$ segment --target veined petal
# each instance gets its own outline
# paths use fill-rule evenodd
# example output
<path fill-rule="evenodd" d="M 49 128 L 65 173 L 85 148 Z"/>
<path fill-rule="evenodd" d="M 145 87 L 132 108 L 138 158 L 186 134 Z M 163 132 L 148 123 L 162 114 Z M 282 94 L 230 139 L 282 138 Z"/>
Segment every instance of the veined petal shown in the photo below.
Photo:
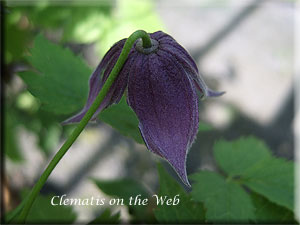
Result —
<path fill-rule="evenodd" d="M 105 55 L 91 76 L 89 81 L 89 85 L 90 89 L 87 103 L 88 107 L 90 106 L 98 94 L 104 83 L 104 81 L 108 78 L 103 78 L 106 73 L 108 65 L 111 63 L 114 65 L 118 58 L 121 52 L 123 47 L 126 40 L 127 39 L 123 39 L 116 43 L 115 43 Z M 109 72 L 107 76 L 109 75 L 110 71 Z"/>
<path fill-rule="evenodd" d="M 73 116 L 62 122 L 62 126 L 63 125 L 74 123 L 77 123 L 81 121 L 81 120 L 89 109 L 91 105 L 89 106 L 86 105 L 79 113 Z M 92 121 L 96 119 L 96 117 L 101 111 L 102 110 L 108 105 L 109 105 L 111 97 L 113 93 L 114 92 L 108 92 L 106 96 L 105 97 L 97 110 L 94 114 L 92 118 L 91 119 Z"/>
<path fill-rule="evenodd" d="M 131 66 L 134 62 L 136 58 L 137 52 L 131 51 L 129 54 L 127 61 L 126 61 L 121 70 L 116 80 L 112 86 L 111 88 L 114 90 L 110 102 L 110 104 L 118 103 L 121 99 L 126 88 L 128 83 L 128 79 L 132 66 Z"/>
<path fill-rule="evenodd" d="M 90 88 L 87 102 L 84 108 L 77 114 L 66 120 L 62 122 L 63 125 L 67 124 L 80 122 L 80 121 L 84 116 L 91 106 L 97 96 L 101 90 L 105 82 L 116 62 L 121 52 L 126 39 L 124 39 L 114 44 L 111 48 L 105 55 L 95 70 L 92 74 L 89 80 L 89 86 Z M 110 90 L 105 97 L 97 110 L 94 114 L 91 120 L 95 120 L 96 117 L 101 111 L 112 103 L 111 99 L 113 98 L 117 82 L 120 87 L 118 80 L 124 81 L 128 78 L 124 79 L 122 75 L 122 70 L 126 70 L 125 64 L 116 81 L 112 86 Z M 122 96 L 121 91 L 125 92 L 124 91 L 127 84 L 127 81 L 123 86 L 125 85 L 125 87 L 119 90 L 117 94 Z M 120 97 L 114 97 L 118 100 Z"/>
<path fill-rule="evenodd" d="M 175 62 L 176 66 L 182 71 L 182 75 L 187 77 L 189 80 L 191 84 L 191 87 L 193 91 L 193 93 L 196 93 L 196 88 L 192 79 L 190 75 L 191 70 L 188 70 L 186 67 L 186 62 L 181 61 L 176 58 L 174 58 L 174 55 L 170 54 L 163 49 L 164 50 L 159 51 L 158 52 L 157 54 L 163 58 L 172 58 L 172 61 Z M 193 121 L 192 122 L 194 125 L 193 129 L 191 129 L 191 132 L 189 136 L 190 137 L 189 142 L 189 148 L 192 145 L 198 132 L 199 117 L 198 106 L 198 99 L 196 95 L 195 94 L 194 103 L 191 105 L 195 108 L 193 108 L 193 113 L 194 113 L 192 117 Z"/>
<path fill-rule="evenodd" d="M 161 31 L 158 31 L 150 34 L 149 34 L 152 39 L 156 39 L 157 40 L 165 38 L 169 38 L 171 36 Z"/>
<path fill-rule="evenodd" d="M 189 71 L 189 76 L 193 79 L 198 90 L 203 93 L 203 97 L 217 97 L 222 95 L 226 92 L 219 92 L 211 90 L 206 84 L 203 79 L 201 75 L 200 75 L 197 67 L 196 64 L 188 52 L 182 46 L 177 43 L 175 39 L 168 35 L 164 35 L 164 37 L 161 33 L 160 35 L 158 40 L 160 44 L 160 48 L 164 51 L 168 52 L 173 55 L 176 59 L 178 61 L 179 61 L 186 70 Z"/>
<path fill-rule="evenodd" d="M 198 70 L 195 70 L 195 69 L 191 63 L 187 58 L 182 55 L 180 51 L 177 51 L 179 50 L 175 48 L 175 49 L 169 46 L 163 46 L 165 47 L 161 48 L 161 51 L 168 53 L 168 54 L 173 56 L 176 61 L 183 66 L 185 70 L 192 79 L 195 80 L 197 79 Z"/>
<path fill-rule="evenodd" d="M 174 51 L 178 50 L 177 51 L 180 55 L 182 57 L 186 59 L 193 69 L 197 72 L 198 72 L 198 69 L 196 64 L 193 59 L 187 51 L 182 46 L 178 44 L 174 38 L 169 35 L 165 35 L 167 36 L 163 36 L 158 39 L 160 46 L 163 49 L 168 49 Z"/>
<path fill-rule="evenodd" d="M 139 126 L 143 137 L 148 148 L 155 153 L 164 158 L 172 165 L 184 183 L 189 185 L 186 170 L 186 156 L 192 141 L 195 137 L 195 129 L 198 128 L 198 119 L 194 118 L 198 116 L 197 97 L 193 84 L 181 66 L 179 66 L 169 57 L 160 56 L 156 54 L 144 55 L 140 54 L 129 80 L 128 89 L 128 100 L 130 105 L 138 116 L 140 122 Z"/>

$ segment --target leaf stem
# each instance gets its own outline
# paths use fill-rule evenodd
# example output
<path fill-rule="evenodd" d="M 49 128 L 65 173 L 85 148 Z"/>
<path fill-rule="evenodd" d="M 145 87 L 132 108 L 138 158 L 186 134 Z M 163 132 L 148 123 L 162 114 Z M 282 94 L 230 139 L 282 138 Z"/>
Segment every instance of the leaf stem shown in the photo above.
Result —
<path fill-rule="evenodd" d="M 133 45 L 137 39 L 142 38 L 144 48 L 148 48 L 151 47 L 151 40 L 149 36 L 146 32 L 142 30 L 138 30 L 131 34 L 125 43 L 121 53 L 116 63 L 103 87 L 91 106 L 85 115 L 69 137 L 62 146 L 51 161 L 31 191 L 17 222 L 21 223 L 25 223 L 28 214 L 35 199 L 38 195 L 41 189 L 47 180 L 53 170 L 72 145 L 83 130 L 98 108 L 101 103 L 108 92 L 113 83 L 117 77 L 124 64 Z"/>

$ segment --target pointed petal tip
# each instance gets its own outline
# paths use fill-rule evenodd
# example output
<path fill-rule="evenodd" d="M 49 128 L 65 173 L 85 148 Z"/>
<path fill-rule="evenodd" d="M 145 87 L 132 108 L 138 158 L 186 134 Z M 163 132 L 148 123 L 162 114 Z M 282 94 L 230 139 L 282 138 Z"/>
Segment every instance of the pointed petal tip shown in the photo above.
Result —
<path fill-rule="evenodd" d="M 183 163 L 185 164 L 180 166 L 178 165 L 176 164 L 178 163 L 170 162 L 172 161 L 165 157 L 163 157 L 173 168 L 175 172 L 176 172 L 178 176 L 181 180 L 183 184 L 190 188 L 191 188 L 191 184 L 189 182 L 186 170 L 186 163 Z"/>
<path fill-rule="evenodd" d="M 206 97 L 217 97 L 221 96 L 226 93 L 225 91 L 217 92 L 219 91 L 214 91 L 210 89 L 207 89 Z"/>
<path fill-rule="evenodd" d="M 83 110 L 83 111 L 72 117 L 67 119 L 60 123 L 62 126 L 67 125 L 78 123 L 80 122 L 85 115 L 87 111 L 88 110 Z M 89 123 L 96 123 L 97 121 L 97 117 L 98 113 L 96 112 L 90 120 Z"/>
<path fill-rule="evenodd" d="M 69 124 L 67 120 L 60 123 L 63 127 L 64 126 Z"/>
<path fill-rule="evenodd" d="M 74 117 L 67 119 L 61 122 L 60 124 L 63 126 L 73 124 L 78 123 L 81 121 L 76 118 L 72 118 Z"/>
<path fill-rule="evenodd" d="M 187 180 L 182 180 L 185 185 L 190 188 L 192 187 L 190 183 L 189 182 L 188 178 L 185 179 Z"/>
<path fill-rule="evenodd" d="M 63 126 L 71 124 L 74 124 L 80 122 L 80 121 L 84 115 L 85 114 L 81 115 L 81 113 L 65 120 L 62 122 L 61 123 L 62 127 Z"/>
<path fill-rule="evenodd" d="M 190 188 L 191 188 L 191 184 L 189 182 L 188 177 L 186 173 L 186 169 L 185 168 L 184 174 L 183 174 L 176 170 L 178 169 L 174 168 L 180 178 L 184 185 L 185 185 Z"/>

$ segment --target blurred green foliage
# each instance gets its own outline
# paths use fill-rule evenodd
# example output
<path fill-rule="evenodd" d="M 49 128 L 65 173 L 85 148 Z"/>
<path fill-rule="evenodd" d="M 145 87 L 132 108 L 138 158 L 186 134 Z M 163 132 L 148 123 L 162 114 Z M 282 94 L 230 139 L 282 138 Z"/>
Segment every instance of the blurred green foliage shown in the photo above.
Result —
<path fill-rule="evenodd" d="M 33 35 L 28 28 L 28 26 L 26 22 L 26 20 L 23 15 L 19 10 L 11 9 L 7 9 L 5 12 L 5 16 L 4 25 L 5 35 L 4 39 L 5 43 L 5 55 L 4 53 L 5 59 L 5 63 L 7 64 L 12 62 L 21 60 L 21 59 L 26 48 L 30 40 L 33 36 Z"/>
<path fill-rule="evenodd" d="M 17 139 L 17 134 L 18 130 L 17 129 L 18 123 L 15 119 L 14 115 L 6 111 L 5 115 L 6 115 L 4 123 L 4 131 L 5 129 L 4 138 L 4 147 L 6 155 L 11 159 L 16 162 L 19 162 L 23 160 L 22 152 L 21 152 L 18 140 Z M 6 109 L 7 111 L 7 107 L 6 105 Z"/>
<path fill-rule="evenodd" d="M 120 219 L 120 212 L 116 213 L 117 214 L 112 214 L 110 210 L 109 209 L 105 209 L 101 214 L 100 216 L 99 216 L 88 224 L 119 224 L 121 222 Z"/>
<path fill-rule="evenodd" d="M 69 224 L 74 222 L 75 221 L 77 216 L 71 206 L 59 205 L 54 206 L 50 203 L 54 195 L 46 195 L 48 196 L 39 195 L 33 204 L 33 205 L 28 215 L 27 219 L 27 223 L 35 224 L 58 223 L 65 223 Z M 25 196 L 30 192 L 27 192 L 23 194 Z"/>
<path fill-rule="evenodd" d="M 7 32 L 6 45 L 12 47 L 8 49 L 9 54 L 8 59 L 12 59 L 11 55 L 20 57 L 27 45 L 28 41 L 32 40 L 32 33 L 41 32 L 54 35 L 55 39 L 59 42 L 64 43 L 69 42 L 90 44 L 94 42 L 98 56 L 102 56 L 114 43 L 123 38 L 128 36 L 137 29 L 143 29 L 149 32 L 153 32 L 162 29 L 163 26 L 158 16 L 154 10 L 154 4 L 149 0 L 142 0 L 98 1 L 94 1 L 90 4 L 78 4 L 76 0 L 60 5 L 55 5 L 49 0 L 38 1 L 33 5 L 11 5 L 8 0 L 7 28 Z"/>
<path fill-rule="evenodd" d="M 129 198 L 132 196 L 136 196 L 140 195 L 140 199 L 150 199 L 150 194 L 142 184 L 133 179 L 129 178 L 119 180 L 109 180 L 111 181 L 105 180 L 93 179 L 93 181 L 101 191 L 110 196 L 116 198 L 124 199 L 124 203 L 129 209 L 129 211 L 133 218 L 132 223 L 151 223 L 155 222 L 151 208 L 149 209 L 152 205 L 129 205 Z"/>

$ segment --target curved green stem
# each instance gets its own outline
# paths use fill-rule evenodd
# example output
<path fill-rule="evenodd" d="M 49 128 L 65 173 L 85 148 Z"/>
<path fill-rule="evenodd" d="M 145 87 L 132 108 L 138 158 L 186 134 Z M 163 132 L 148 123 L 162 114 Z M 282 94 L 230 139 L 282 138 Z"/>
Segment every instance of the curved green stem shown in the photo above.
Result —
<path fill-rule="evenodd" d="M 108 92 L 113 83 L 117 77 L 124 64 L 133 45 L 137 39 L 142 38 L 144 48 L 148 48 L 151 47 L 151 40 L 149 36 L 144 30 L 139 30 L 130 35 L 130 36 L 126 41 L 124 45 L 123 49 L 116 63 L 103 87 L 91 106 L 85 115 L 69 137 L 62 146 L 51 161 L 33 188 L 29 195 L 28 199 L 25 204 L 22 210 L 18 220 L 19 223 L 25 223 L 26 218 L 33 203 L 35 199 L 51 173 L 56 166 L 83 130 L 98 108 L 101 103 Z"/>

